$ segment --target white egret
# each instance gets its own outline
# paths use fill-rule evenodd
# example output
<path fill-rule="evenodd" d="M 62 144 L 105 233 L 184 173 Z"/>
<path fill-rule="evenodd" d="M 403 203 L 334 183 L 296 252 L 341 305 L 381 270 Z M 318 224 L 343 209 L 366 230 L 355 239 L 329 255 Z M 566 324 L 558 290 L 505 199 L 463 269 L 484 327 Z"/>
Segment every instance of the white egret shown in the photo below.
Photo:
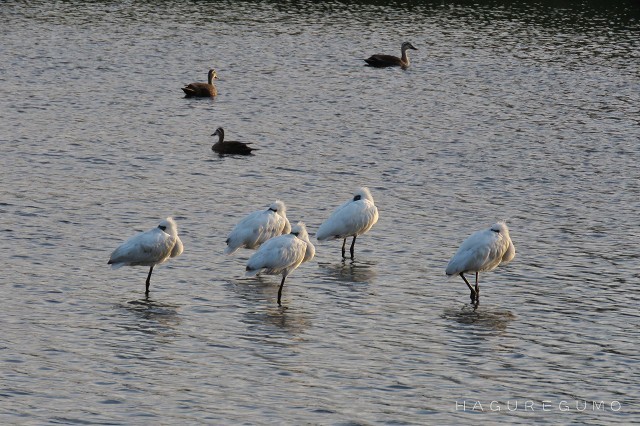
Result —
<path fill-rule="evenodd" d="M 350 249 L 351 259 L 354 259 L 354 247 L 357 236 L 365 233 L 378 221 L 378 211 L 370 192 L 365 186 L 356 191 L 353 198 L 337 208 L 320 226 L 316 234 L 316 238 L 320 241 L 335 239 L 343 239 L 342 252 L 342 257 L 345 258 L 345 250 L 346 240 L 349 236 L 353 236 L 353 240 Z"/>
<path fill-rule="evenodd" d="M 154 266 L 163 263 L 169 259 L 180 255 L 183 251 L 183 244 L 178 236 L 177 224 L 170 216 L 160 223 L 157 227 L 145 232 L 136 235 L 130 238 L 113 251 L 108 262 L 114 270 L 124 266 L 151 266 L 146 281 L 146 290 L 145 294 L 149 294 L 150 279 Z"/>
<path fill-rule="evenodd" d="M 277 303 L 281 307 L 281 297 L 283 287 L 286 277 L 302 263 L 313 259 L 315 252 L 315 248 L 309 239 L 304 222 L 299 222 L 291 228 L 291 233 L 275 237 L 270 239 L 261 246 L 251 257 L 248 261 L 246 267 L 246 276 L 254 276 L 260 273 L 272 275 L 282 274 L 282 278 L 278 293 Z"/>
<path fill-rule="evenodd" d="M 514 258 L 515 254 L 515 248 L 510 237 L 507 225 L 503 222 L 497 222 L 489 228 L 475 232 L 462 242 L 458 250 L 451 259 L 448 264 L 445 271 L 448 276 L 460 275 L 471 291 L 470 297 L 472 302 L 479 303 L 479 272 L 485 272 L 493 270 L 501 264 L 506 264 Z M 463 273 L 470 273 L 475 272 L 476 280 L 475 289 L 471 286 L 465 277 Z"/>
<path fill-rule="evenodd" d="M 232 254 L 240 248 L 256 249 L 267 240 L 282 234 L 288 234 L 291 230 L 291 226 L 286 216 L 286 207 L 283 201 L 277 200 L 266 210 L 262 210 L 253 212 L 244 217 L 233 229 L 226 240 L 227 246 L 223 253 L 228 254 Z"/>

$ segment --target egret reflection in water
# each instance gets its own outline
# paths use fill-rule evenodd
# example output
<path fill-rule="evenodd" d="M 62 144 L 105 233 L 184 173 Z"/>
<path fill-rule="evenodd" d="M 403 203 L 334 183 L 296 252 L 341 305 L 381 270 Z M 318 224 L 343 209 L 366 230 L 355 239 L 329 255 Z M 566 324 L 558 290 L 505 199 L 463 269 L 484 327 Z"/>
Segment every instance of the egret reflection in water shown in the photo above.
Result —
<path fill-rule="evenodd" d="M 344 259 L 338 263 L 318 263 L 319 268 L 324 275 L 333 280 L 345 283 L 369 283 L 377 277 L 376 263 L 372 262 L 349 261 Z"/>
<path fill-rule="evenodd" d="M 261 309 L 251 310 L 247 310 L 244 315 L 244 321 L 250 329 L 262 331 L 264 337 L 269 337 L 270 335 L 268 331 L 277 329 L 292 334 L 297 334 L 302 332 L 310 326 L 310 321 L 307 317 L 301 310 L 294 307 L 281 307 L 269 305 Z"/>
<path fill-rule="evenodd" d="M 226 282 L 225 287 L 229 289 L 239 297 L 239 304 L 245 306 L 252 306 L 256 307 L 268 303 L 272 300 L 277 298 L 278 288 L 280 284 L 278 277 L 258 275 L 249 279 L 245 278 L 233 280 Z M 291 280 L 290 286 L 305 285 L 305 282 L 297 283 Z"/>
<path fill-rule="evenodd" d="M 441 318 L 454 320 L 456 322 L 465 326 L 474 325 L 485 329 L 489 329 L 498 331 L 502 331 L 506 330 L 510 322 L 516 319 L 516 315 L 510 311 L 502 308 L 494 308 L 471 304 L 466 304 L 459 308 L 449 308 L 444 311 Z"/>
<path fill-rule="evenodd" d="M 136 330 L 146 334 L 161 335 L 167 335 L 172 333 L 174 329 L 180 325 L 180 318 L 177 311 L 178 307 L 174 305 L 156 301 L 147 297 L 122 303 L 117 306 L 120 310 L 133 315 L 133 321 L 129 318 L 125 320 L 124 328 L 131 330 Z"/>

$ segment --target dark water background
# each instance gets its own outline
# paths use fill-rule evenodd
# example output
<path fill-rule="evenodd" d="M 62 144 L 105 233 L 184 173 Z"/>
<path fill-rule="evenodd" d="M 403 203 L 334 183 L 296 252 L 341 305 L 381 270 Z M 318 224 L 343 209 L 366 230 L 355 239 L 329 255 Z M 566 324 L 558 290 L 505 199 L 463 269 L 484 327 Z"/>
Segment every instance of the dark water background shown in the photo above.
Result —
<path fill-rule="evenodd" d="M 2 277 L 0 284 L 0 421 L 5 424 L 239 424 L 464 424 L 521 423 L 628 424 L 640 421 L 639 291 L 640 187 L 640 27 L 637 2 L 534 2 L 515 6 L 507 2 L 164 2 L 6 1 L 0 4 L 0 170 L 0 217 Z M 358 186 L 369 186 L 380 211 L 380 222 L 358 242 L 356 262 L 341 262 L 338 242 L 317 245 L 317 258 L 292 273 L 284 289 L 284 310 L 275 306 L 278 278 L 246 279 L 242 274 L 249 252 L 224 257 L 224 238 L 240 217 L 279 198 L 288 203 L 290 220 L 304 220 L 311 231 Z M 444 277 L 446 262 L 467 235 L 500 219 L 507 219 L 518 254 L 510 265 L 482 276 L 483 300 L 473 311 L 463 281 Z M 150 299 L 143 299 L 145 268 L 107 269 L 109 253 L 129 235 L 151 228 L 169 214 L 177 218 L 185 254 L 154 271 Z M 223 125 L 227 138 L 252 142 L 261 150 L 251 158 L 217 157 L 211 151 L 211 132 Z M 378 52 L 398 54 L 401 42 L 410 40 L 419 50 L 410 52 L 412 66 L 407 70 L 365 68 L 361 59 Z M 183 99 L 181 85 L 204 80 L 210 66 L 217 69 L 219 97 L 214 100 Z"/>

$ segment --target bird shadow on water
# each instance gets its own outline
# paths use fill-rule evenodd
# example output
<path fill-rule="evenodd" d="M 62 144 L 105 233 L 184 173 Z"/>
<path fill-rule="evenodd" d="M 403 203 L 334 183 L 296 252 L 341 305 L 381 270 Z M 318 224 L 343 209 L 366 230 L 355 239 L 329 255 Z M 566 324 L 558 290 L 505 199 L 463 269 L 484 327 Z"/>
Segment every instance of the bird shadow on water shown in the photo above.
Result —
<path fill-rule="evenodd" d="M 471 325 L 475 326 L 481 329 L 497 331 L 502 331 L 506 330 L 510 322 L 517 318 L 510 310 L 500 308 L 486 307 L 481 304 L 473 304 L 469 303 L 464 305 L 460 308 L 446 308 L 441 316 L 443 319 L 452 320 L 462 325 L 466 328 Z"/>

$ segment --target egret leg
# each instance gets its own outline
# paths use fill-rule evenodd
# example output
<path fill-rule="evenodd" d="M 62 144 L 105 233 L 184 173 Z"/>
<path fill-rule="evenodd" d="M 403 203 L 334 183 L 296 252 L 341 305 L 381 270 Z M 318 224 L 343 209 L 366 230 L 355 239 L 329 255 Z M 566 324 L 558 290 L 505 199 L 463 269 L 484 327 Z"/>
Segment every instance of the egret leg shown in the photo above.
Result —
<path fill-rule="evenodd" d="M 150 278 L 152 274 L 153 268 L 153 264 L 150 268 L 146 281 L 146 290 L 145 294 L 148 295 L 149 293 L 150 282 Z"/>
<path fill-rule="evenodd" d="M 354 249 L 356 238 L 355 234 L 351 245 L 350 250 L 351 259 L 353 260 L 354 258 Z"/>
<path fill-rule="evenodd" d="M 476 275 L 475 292 L 475 302 L 478 303 L 479 303 L 479 273 L 477 272 L 474 274 Z"/>
<path fill-rule="evenodd" d="M 284 275 L 281 282 L 278 293 L 278 298 L 277 300 L 278 306 L 282 306 L 281 303 L 281 296 L 283 287 L 286 277 L 286 275 Z"/>
<path fill-rule="evenodd" d="M 470 297 L 472 302 L 474 302 L 476 298 L 475 297 L 476 295 L 475 290 L 470 284 L 467 280 L 463 273 L 460 273 L 460 275 L 464 281 L 467 285 L 471 292 Z"/>
<path fill-rule="evenodd" d="M 346 237 L 343 241 L 342 250 L 342 257 L 345 258 L 346 258 L 345 253 Z"/>

